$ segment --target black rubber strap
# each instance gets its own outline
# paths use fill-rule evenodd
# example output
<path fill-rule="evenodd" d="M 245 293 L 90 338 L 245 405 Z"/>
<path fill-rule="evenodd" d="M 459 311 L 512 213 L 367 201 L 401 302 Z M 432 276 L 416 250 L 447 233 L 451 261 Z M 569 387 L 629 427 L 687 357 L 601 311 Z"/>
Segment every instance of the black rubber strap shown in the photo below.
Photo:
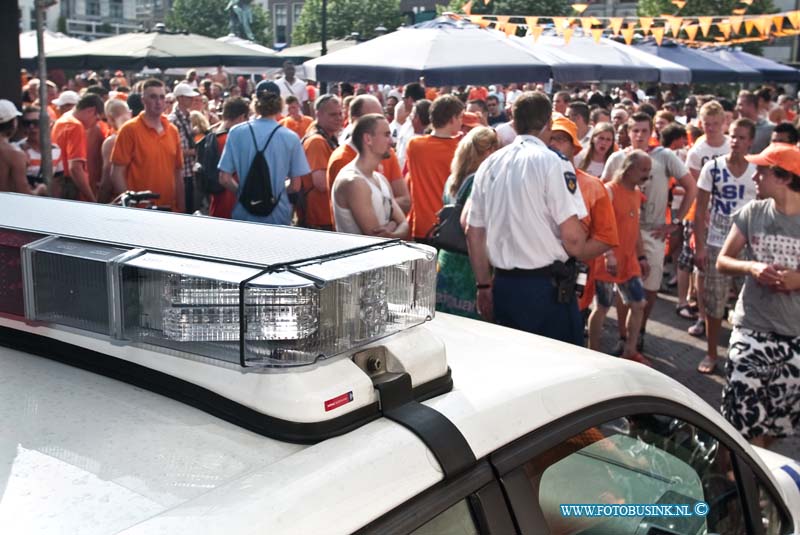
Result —
<path fill-rule="evenodd" d="M 439 463 L 446 477 L 455 476 L 472 466 L 476 461 L 474 453 L 463 435 L 455 425 L 441 413 L 430 407 L 414 400 L 410 377 L 407 373 L 395 374 L 387 373 L 375 380 L 375 387 L 380 392 L 381 410 L 384 416 L 412 431 L 431 451 Z"/>

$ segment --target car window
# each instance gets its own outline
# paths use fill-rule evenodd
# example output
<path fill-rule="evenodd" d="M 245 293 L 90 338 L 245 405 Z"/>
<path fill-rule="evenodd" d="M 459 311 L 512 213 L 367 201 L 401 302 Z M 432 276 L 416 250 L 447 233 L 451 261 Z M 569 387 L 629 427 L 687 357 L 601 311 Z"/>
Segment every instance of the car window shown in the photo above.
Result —
<path fill-rule="evenodd" d="M 693 535 L 705 533 L 745 534 L 747 528 L 729 450 L 710 435 L 685 422 L 672 417 L 653 415 L 638 415 L 614 420 L 587 430 L 570 438 L 526 463 L 522 468 L 533 488 L 532 496 L 541 511 L 535 515 L 543 525 L 542 532 L 559 533 L 604 533 L 649 535 L 658 534 Z M 665 516 L 653 514 L 653 509 L 603 508 L 604 512 L 618 515 L 605 517 L 594 516 L 586 509 L 563 509 L 565 504 L 632 505 L 686 505 L 690 514 L 686 516 Z M 709 504 L 706 516 L 702 505 L 695 507 L 700 501 Z"/>
<path fill-rule="evenodd" d="M 790 532 L 789 526 L 775 500 L 771 494 L 765 489 L 763 485 L 758 484 L 759 494 L 759 508 L 761 515 L 761 520 L 764 530 L 765 535 L 783 535 Z"/>
<path fill-rule="evenodd" d="M 411 533 L 415 535 L 477 535 L 478 531 L 471 514 L 469 505 L 466 500 L 461 500 Z"/>

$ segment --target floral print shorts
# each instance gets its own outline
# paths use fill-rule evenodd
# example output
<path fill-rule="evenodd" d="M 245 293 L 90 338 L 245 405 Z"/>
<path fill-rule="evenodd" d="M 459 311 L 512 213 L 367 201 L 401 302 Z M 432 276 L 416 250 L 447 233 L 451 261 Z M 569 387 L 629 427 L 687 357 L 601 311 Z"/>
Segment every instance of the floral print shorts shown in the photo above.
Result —
<path fill-rule="evenodd" d="M 800 425 L 800 338 L 761 332 L 735 327 L 730 338 L 728 357 L 726 364 L 727 383 L 723 389 L 721 413 L 747 439 L 765 435 L 777 437 L 791 436 Z"/>

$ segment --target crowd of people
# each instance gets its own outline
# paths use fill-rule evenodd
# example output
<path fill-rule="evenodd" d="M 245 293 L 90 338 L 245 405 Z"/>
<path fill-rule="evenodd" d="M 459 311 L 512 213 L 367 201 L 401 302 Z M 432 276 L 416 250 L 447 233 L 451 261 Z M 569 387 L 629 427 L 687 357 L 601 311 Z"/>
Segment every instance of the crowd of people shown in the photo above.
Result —
<path fill-rule="evenodd" d="M 541 85 L 442 87 L 337 84 L 329 93 L 296 77 L 294 65 L 287 63 L 280 77 L 254 83 L 240 76 L 233 84 L 222 68 L 200 80 L 194 70 L 173 84 L 150 78 L 129 86 L 123 72 L 61 88 L 48 80 L 47 103 L 38 102 L 38 80 L 25 81 L 21 111 L 8 101 L 0 101 L 0 190 L 106 203 L 128 189 L 157 191 L 159 205 L 175 211 L 266 223 L 411 240 L 436 247 L 441 207 L 452 204 L 467 245 L 466 251 L 444 248 L 438 251 L 437 309 L 562 340 L 599 350 L 608 310 L 616 306 L 619 341 L 614 354 L 644 364 L 648 320 L 660 290 L 677 287 L 677 315 L 686 320 L 689 334 L 707 339 L 707 354 L 698 365 L 698 373 L 713 373 L 721 362 L 718 352 L 722 322 L 730 316 L 732 326 L 722 412 L 747 438 L 761 442 L 791 433 L 800 423 L 800 235 L 800 156 L 796 100 L 777 87 L 740 92 L 733 98 L 701 94 L 678 95 L 677 90 L 624 84 L 607 93 L 592 84 L 556 91 L 550 98 Z M 51 119 L 53 177 L 42 176 L 39 131 L 42 113 Z"/>

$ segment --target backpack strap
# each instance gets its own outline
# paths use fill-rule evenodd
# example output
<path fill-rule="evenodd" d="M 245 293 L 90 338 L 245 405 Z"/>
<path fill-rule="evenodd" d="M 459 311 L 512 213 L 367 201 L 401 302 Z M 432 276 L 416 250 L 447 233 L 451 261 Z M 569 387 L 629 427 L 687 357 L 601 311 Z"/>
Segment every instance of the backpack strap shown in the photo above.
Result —
<path fill-rule="evenodd" d="M 268 137 L 266 142 L 263 148 L 259 150 L 253 128 L 252 129 L 252 124 L 248 121 L 248 127 L 250 131 L 257 153 L 259 152 L 263 152 L 266 150 L 274 135 L 281 127 L 281 125 L 279 125 L 272 131 Z"/>

